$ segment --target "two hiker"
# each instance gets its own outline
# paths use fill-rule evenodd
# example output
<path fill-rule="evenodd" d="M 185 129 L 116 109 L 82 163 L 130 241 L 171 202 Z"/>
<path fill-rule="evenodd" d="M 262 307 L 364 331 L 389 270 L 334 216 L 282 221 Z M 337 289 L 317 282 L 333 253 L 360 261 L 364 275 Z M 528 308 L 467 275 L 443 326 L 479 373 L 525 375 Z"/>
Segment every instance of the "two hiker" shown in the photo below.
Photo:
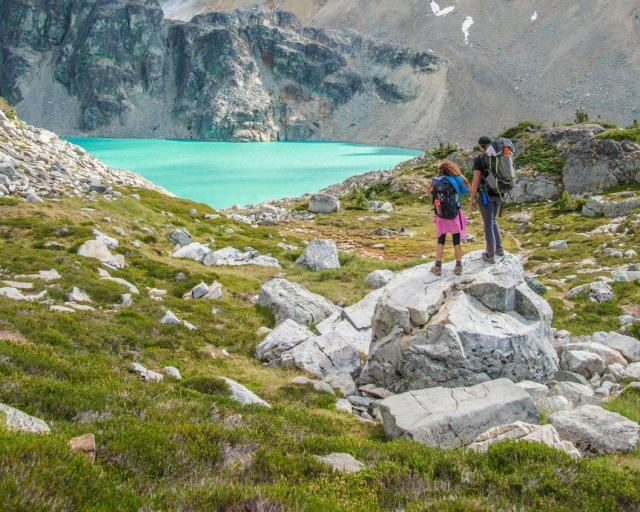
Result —
<path fill-rule="evenodd" d="M 439 165 L 438 174 L 433 180 L 429 188 L 434 204 L 434 221 L 438 238 L 436 250 L 436 261 L 431 271 L 437 275 L 442 273 L 442 260 L 447 234 L 451 234 L 456 258 L 454 273 L 458 275 L 462 273 L 462 255 L 461 240 L 466 240 L 467 218 L 462 209 L 460 197 L 470 192 L 471 196 L 470 205 L 473 210 L 479 203 L 484 225 L 486 249 L 482 256 L 483 260 L 491 264 L 495 263 L 495 257 L 504 255 L 500 232 L 497 220 L 502 204 L 502 193 L 511 187 L 515 174 L 513 163 L 513 144 L 507 139 L 500 139 L 493 141 L 488 136 L 482 136 L 478 141 L 480 155 L 473 161 L 473 180 L 471 184 L 462 173 L 458 165 L 447 159 Z"/>

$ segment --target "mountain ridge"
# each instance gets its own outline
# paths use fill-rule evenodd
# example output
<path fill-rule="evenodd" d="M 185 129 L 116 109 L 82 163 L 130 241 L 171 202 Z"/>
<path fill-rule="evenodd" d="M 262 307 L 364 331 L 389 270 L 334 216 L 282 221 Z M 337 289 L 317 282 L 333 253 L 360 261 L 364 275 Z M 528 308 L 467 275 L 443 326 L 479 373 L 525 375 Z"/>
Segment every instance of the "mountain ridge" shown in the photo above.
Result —
<path fill-rule="evenodd" d="M 422 116 L 418 105 L 427 104 L 436 112 L 444 99 L 442 85 L 447 64 L 431 52 L 378 44 L 349 30 L 304 28 L 290 12 L 259 9 L 201 15 L 188 22 L 166 21 L 156 0 L 103 2 L 63 1 L 60 12 L 37 0 L 18 4 L 1 2 L 3 58 L 0 62 L 0 93 L 17 106 L 18 113 L 27 121 L 50 128 L 63 135 L 169 137 L 241 141 L 328 139 L 366 142 L 377 139 L 387 144 L 418 145 L 420 133 L 432 130 L 436 117 Z M 406 123 L 414 124 L 416 136 L 406 136 Z"/>

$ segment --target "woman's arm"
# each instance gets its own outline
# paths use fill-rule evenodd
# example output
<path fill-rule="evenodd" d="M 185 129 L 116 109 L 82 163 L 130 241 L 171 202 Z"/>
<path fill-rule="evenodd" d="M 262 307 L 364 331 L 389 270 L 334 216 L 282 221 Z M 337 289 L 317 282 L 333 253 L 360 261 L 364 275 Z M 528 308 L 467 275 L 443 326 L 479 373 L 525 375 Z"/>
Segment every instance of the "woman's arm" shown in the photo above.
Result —
<path fill-rule="evenodd" d="M 470 196 L 470 205 L 472 209 L 475 209 L 477 205 L 477 194 L 480 181 L 481 177 L 481 170 L 474 170 L 474 174 L 473 179 L 471 186 Z"/>

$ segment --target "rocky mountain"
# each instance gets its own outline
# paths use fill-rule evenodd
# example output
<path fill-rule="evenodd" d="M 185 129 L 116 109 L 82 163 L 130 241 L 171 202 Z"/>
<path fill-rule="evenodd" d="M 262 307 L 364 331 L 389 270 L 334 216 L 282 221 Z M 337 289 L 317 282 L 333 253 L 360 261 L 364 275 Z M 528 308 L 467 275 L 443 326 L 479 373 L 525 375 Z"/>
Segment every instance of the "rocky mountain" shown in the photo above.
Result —
<path fill-rule="evenodd" d="M 640 54 L 636 49 L 640 43 L 640 6 L 636 0 L 578 0 L 571 2 L 556 0 L 494 0 L 487 2 L 472 0 L 404 0 L 400 2 L 360 0 L 162 0 L 167 17 L 186 20 L 197 13 L 246 7 L 254 4 L 293 11 L 305 24 L 328 28 L 350 28 L 390 43 L 422 50 L 430 49 L 447 61 L 447 79 L 442 85 L 446 96 L 441 109 L 434 109 L 428 104 L 421 104 L 421 116 L 436 117 L 435 129 L 420 134 L 419 142 L 425 146 L 434 146 L 438 140 L 447 141 L 475 142 L 479 133 L 498 131 L 523 119 L 531 119 L 548 124 L 572 119 L 577 108 L 583 108 L 591 114 L 624 125 L 640 117 Z M 410 134 L 412 127 L 408 122 L 405 131 Z"/>
<path fill-rule="evenodd" d="M 418 145 L 421 134 L 434 130 L 438 115 L 423 116 L 425 105 L 435 115 L 445 99 L 446 64 L 431 51 L 417 51 L 387 44 L 379 44 L 352 31 L 303 27 L 295 16 L 288 12 L 261 9 L 201 15 L 188 22 L 166 20 L 156 0 L 81 1 L 65 0 L 53 3 L 37 0 L 16 2 L 1 0 L 0 11 L 0 94 L 14 104 L 23 119 L 67 135 L 151 137 L 155 136 L 244 141 L 260 141 L 321 138 L 326 139 L 376 141 L 407 145 Z"/>

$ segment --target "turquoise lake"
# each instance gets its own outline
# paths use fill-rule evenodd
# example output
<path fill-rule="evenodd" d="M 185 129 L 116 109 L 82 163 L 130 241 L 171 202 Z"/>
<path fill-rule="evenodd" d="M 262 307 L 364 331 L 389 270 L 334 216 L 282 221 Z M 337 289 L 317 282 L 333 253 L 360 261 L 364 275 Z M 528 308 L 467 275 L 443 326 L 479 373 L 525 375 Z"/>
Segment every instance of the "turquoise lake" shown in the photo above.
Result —
<path fill-rule="evenodd" d="M 383 147 L 344 143 L 316 142 L 229 143 L 155 139 L 125 139 L 69 138 L 69 141 L 82 147 L 109 166 L 126 169 L 141 175 L 179 196 L 208 204 L 216 208 L 226 208 L 238 203 L 242 205 L 314 192 L 352 176 L 373 170 L 388 169 L 401 162 L 419 155 L 419 151 L 401 148 Z"/>

